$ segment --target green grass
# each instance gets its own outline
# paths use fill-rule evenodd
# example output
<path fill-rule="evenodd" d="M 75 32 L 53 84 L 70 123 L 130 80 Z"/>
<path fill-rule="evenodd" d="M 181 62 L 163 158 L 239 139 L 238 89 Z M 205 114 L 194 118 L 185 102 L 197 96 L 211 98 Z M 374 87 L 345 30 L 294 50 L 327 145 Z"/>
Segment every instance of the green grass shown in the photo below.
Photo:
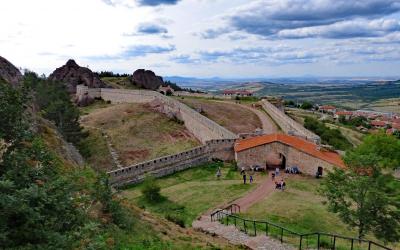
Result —
<path fill-rule="evenodd" d="M 241 181 L 241 177 L 238 171 L 234 171 L 229 164 L 225 165 L 221 168 L 222 175 L 220 180 L 217 180 L 215 176 L 218 164 L 214 163 L 209 163 L 195 168 L 189 169 L 179 173 L 155 180 L 161 188 L 161 194 L 166 198 L 159 203 L 153 204 L 146 201 L 142 196 L 141 191 L 141 184 L 134 186 L 123 191 L 122 195 L 135 204 L 157 214 L 167 217 L 172 215 L 176 215 L 183 220 L 186 226 L 190 226 L 192 222 L 200 215 L 209 209 L 217 207 L 221 204 L 227 203 L 240 197 L 245 193 L 253 189 L 257 185 L 243 185 Z M 262 178 L 254 178 L 257 180 Z"/>

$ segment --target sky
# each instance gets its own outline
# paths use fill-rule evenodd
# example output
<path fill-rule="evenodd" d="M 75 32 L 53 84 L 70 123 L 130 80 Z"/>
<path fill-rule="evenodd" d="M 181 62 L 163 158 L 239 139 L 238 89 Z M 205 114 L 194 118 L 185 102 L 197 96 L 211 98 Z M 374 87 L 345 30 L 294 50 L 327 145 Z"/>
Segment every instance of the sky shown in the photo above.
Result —
<path fill-rule="evenodd" d="M 162 76 L 223 77 L 237 78 L 258 77 L 334 76 L 360 77 L 367 76 L 400 76 L 400 0 L 191 0 L 0 0 L 0 54 L 18 67 L 32 70 L 40 74 L 48 74 L 71 58 L 81 65 L 96 71 L 106 70 L 122 73 L 130 73 L 139 68 L 150 69 Z"/>

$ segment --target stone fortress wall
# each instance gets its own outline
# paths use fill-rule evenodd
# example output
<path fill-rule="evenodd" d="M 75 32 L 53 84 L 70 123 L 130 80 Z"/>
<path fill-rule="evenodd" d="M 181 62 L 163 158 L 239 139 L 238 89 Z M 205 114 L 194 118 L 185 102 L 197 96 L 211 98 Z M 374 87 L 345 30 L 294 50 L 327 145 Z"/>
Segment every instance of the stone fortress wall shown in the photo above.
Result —
<path fill-rule="evenodd" d="M 303 127 L 303 126 L 292 119 L 283 112 L 276 107 L 267 100 L 263 99 L 261 102 L 264 109 L 279 126 L 280 126 L 284 133 L 291 135 L 293 135 L 304 138 L 304 139 L 318 143 L 320 142 L 320 137 L 312 132 Z"/>
<path fill-rule="evenodd" d="M 118 186 L 137 183 L 142 181 L 146 175 L 150 174 L 157 177 L 161 177 L 208 162 L 214 158 L 225 160 L 234 160 L 233 146 L 235 139 L 218 139 L 209 141 L 204 145 L 176 154 L 166 156 L 150 160 L 112 171 L 108 172 L 110 184 L 114 186 Z"/>
<path fill-rule="evenodd" d="M 169 112 L 178 114 L 180 120 L 182 120 L 189 131 L 204 144 L 208 141 L 214 139 L 236 139 L 237 135 L 231 132 L 223 127 L 182 103 L 170 97 L 161 94 L 155 91 L 143 90 L 112 89 L 102 88 L 94 89 L 81 85 L 77 85 L 77 96 L 89 95 L 92 98 L 101 98 L 106 101 L 110 101 L 113 103 L 147 103 L 157 99 L 159 101 L 164 104 L 164 109 L 168 109 Z"/>
<path fill-rule="evenodd" d="M 234 159 L 233 145 L 238 136 L 223 127 L 180 102 L 172 98 L 163 95 L 155 91 L 141 90 L 112 89 L 102 88 L 93 89 L 78 84 L 76 94 L 78 98 L 87 95 L 92 98 L 101 98 L 106 101 L 110 101 L 113 103 L 148 103 L 157 100 L 163 104 L 164 111 L 170 112 L 176 114 L 182 120 L 189 131 L 205 145 L 193 149 L 176 154 L 158 158 L 108 172 L 110 183 L 115 186 L 118 186 L 142 181 L 146 174 L 150 174 L 159 177 L 163 176 L 207 162 L 214 158 L 217 158 L 225 161 Z"/>

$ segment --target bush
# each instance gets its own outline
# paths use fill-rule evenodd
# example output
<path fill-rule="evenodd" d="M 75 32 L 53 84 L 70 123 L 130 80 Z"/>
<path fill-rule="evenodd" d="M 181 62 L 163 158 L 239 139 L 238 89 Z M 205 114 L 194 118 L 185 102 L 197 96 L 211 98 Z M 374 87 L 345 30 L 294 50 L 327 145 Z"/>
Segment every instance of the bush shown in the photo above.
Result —
<path fill-rule="evenodd" d="M 166 219 L 178 225 L 183 228 L 185 227 L 185 222 L 183 218 L 182 218 L 177 214 L 167 214 L 166 217 Z"/>
<path fill-rule="evenodd" d="M 161 188 L 157 185 L 155 181 L 155 177 L 151 176 L 147 176 L 149 177 L 146 177 L 143 183 L 142 189 L 141 191 L 144 197 L 148 202 L 153 203 L 157 202 L 162 200 L 162 197 L 160 193 Z"/>

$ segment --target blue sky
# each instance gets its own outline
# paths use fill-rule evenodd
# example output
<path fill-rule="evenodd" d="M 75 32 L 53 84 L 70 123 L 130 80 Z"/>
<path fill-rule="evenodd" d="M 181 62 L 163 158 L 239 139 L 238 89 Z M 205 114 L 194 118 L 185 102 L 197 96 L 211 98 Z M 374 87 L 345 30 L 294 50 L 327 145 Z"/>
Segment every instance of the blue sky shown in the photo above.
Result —
<path fill-rule="evenodd" d="M 400 76 L 400 0 L 201 0 L 2 0 L 0 4 L 0 54 L 18 66 L 47 74 L 72 58 L 82 65 L 95 70 L 109 70 L 129 73 L 138 68 L 152 69 L 158 74 L 166 76 L 171 75 L 206 77 L 288 77 L 309 75 L 324 76 Z"/>

